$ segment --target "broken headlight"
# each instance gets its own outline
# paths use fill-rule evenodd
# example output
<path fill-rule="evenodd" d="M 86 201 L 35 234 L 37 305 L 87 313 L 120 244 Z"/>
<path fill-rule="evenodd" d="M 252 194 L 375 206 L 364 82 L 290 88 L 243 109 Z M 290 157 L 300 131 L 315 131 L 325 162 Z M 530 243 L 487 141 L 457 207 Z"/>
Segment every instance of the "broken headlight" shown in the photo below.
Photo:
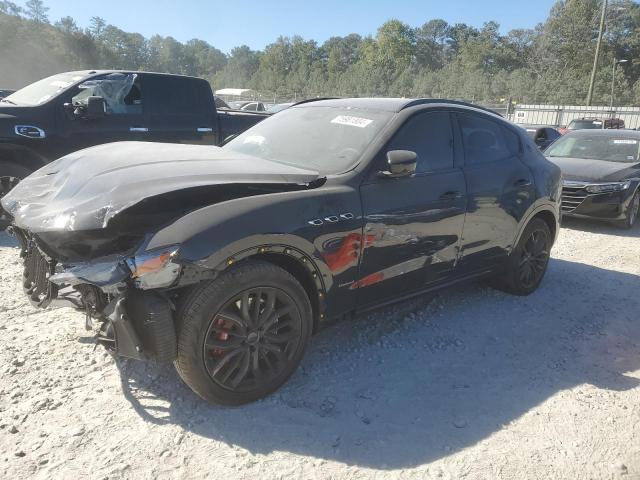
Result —
<path fill-rule="evenodd" d="M 150 289 L 167 287 L 174 283 L 181 271 L 181 266 L 173 261 L 178 253 L 178 246 L 174 245 L 139 254 L 126 260 L 127 264 L 131 271 L 136 286 L 141 289 Z"/>

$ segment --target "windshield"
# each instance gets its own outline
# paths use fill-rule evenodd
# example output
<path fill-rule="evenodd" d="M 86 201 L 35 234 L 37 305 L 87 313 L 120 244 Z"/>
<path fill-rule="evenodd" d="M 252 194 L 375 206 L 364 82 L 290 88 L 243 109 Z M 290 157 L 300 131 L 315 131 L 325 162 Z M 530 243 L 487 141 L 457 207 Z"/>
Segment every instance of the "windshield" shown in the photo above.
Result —
<path fill-rule="evenodd" d="M 315 106 L 305 106 L 286 109 L 254 126 L 228 143 L 224 148 L 245 154 L 302 168 L 314 170 L 324 174 L 334 174 L 346 172 L 355 165 L 366 148 L 392 117 L 394 112 Z"/>
<path fill-rule="evenodd" d="M 83 78 L 85 78 L 77 73 L 64 73 L 49 77 L 31 84 L 15 92 L 4 99 L 9 103 L 13 103 L 17 105 L 34 106 L 44 103 Z"/>
<path fill-rule="evenodd" d="M 581 134 L 583 135 L 568 135 L 556 141 L 545 153 L 547 156 L 556 157 L 569 157 L 627 163 L 632 163 L 640 160 L 640 140 L 636 137 L 633 138 L 620 135 L 611 136 L 607 135 Z"/>
<path fill-rule="evenodd" d="M 587 129 L 602 129 L 603 122 L 599 120 L 572 120 L 568 126 L 568 129 L 572 130 Z"/>

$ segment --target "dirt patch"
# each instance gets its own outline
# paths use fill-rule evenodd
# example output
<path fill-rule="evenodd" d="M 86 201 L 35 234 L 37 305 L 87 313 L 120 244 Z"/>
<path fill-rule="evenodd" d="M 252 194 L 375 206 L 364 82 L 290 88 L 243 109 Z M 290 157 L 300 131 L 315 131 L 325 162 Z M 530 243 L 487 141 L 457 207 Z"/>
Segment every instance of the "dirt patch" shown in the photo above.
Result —
<path fill-rule="evenodd" d="M 4 478 L 336 478 L 487 478 L 567 478 L 640 478 L 640 228 L 629 231 L 571 220 L 561 232 L 548 273 L 539 291 L 526 298 L 511 297 L 478 284 L 458 287 L 437 296 L 431 303 L 415 302 L 330 326 L 315 337 L 300 369 L 283 389 L 264 401 L 236 409 L 206 405 L 181 383 L 172 368 L 121 360 L 115 361 L 100 348 L 94 350 L 93 333 L 84 331 L 82 315 L 67 309 L 39 311 L 28 305 L 19 287 L 21 265 L 13 239 L 0 233 L 0 472 Z"/>

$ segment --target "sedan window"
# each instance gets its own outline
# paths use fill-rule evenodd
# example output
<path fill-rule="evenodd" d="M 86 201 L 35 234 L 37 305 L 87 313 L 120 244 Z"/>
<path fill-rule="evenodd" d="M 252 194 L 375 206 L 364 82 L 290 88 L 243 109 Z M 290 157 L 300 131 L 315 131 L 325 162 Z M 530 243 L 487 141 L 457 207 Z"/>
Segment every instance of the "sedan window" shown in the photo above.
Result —
<path fill-rule="evenodd" d="M 475 115 L 460 114 L 458 117 L 462 133 L 463 142 L 465 150 L 465 157 L 469 164 L 480 163 L 486 163 L 506 159 L 518 155 L 520 150 L 520 145 L 517 135 L 505 127 L 494 121 Z"/>
<path fill-rule="evenodd" d="M 453 136 L 449 113 L 445 112 L 422 113 L 414 116 L 401 127 L 385 150 L 405 150 L 414 151 L 417 155 L 417 161 L 416 172 L 425 172 L 443 170 L 453 168 L 454 164 L 453 147 Z"/>

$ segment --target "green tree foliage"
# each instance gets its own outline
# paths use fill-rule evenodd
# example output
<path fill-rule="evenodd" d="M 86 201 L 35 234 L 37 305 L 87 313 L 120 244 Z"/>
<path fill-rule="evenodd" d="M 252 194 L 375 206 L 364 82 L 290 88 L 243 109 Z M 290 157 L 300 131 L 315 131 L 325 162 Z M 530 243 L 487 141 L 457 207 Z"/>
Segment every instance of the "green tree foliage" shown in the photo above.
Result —
<path fill-rule="evenodd" d="M 63 17 L 52 25 L 48 19 L 48 9 L 42 0 L 29 0 L 22 6 L 10 1 L 0 1 L 0 86 L 17 87 L 58 71 L 95 68 L 140 69 L 198 76 L 208 79 L 217 88 L 232 87 L 256 89 L 268 96 L 297 99 L 319 96 L 358 96 L 377 95 L 447 97 L 483 102 L 502 102 L 509 98 L 519 102 L 580 104 L 585 100 L 597 37 L 601 0 L 557 0 L 546 21 L 531 29 L 518 29 L 502 34 L 497 22 L 489 21 L 479 28 L 463 24 L 450 24 L 441 19 L 427 20 L 416 28 L 393 18 L 381 25 L 374 36 L 363 37 L 357 34 L 330 38 L 322 44 L 298 36 L 277 38 L 262 51 L 254 51 L 245 45 L 237 47 L 226 54 L 204 41 L 195 39 L 182 43 L 171 37 L 155 36 L 146 38 L 137 33 L 126 32 L 98 17 L 93 17 L 88 28 L 80 28 L 72 17 Z M 640 4 L 632 0 L 609 0 L 603 49 L 596 77 L 595 103 L 609 104 L 613 59 L 628 59 L 616 71 L 616 100 L 618 104 L 640 104 Z"/>

